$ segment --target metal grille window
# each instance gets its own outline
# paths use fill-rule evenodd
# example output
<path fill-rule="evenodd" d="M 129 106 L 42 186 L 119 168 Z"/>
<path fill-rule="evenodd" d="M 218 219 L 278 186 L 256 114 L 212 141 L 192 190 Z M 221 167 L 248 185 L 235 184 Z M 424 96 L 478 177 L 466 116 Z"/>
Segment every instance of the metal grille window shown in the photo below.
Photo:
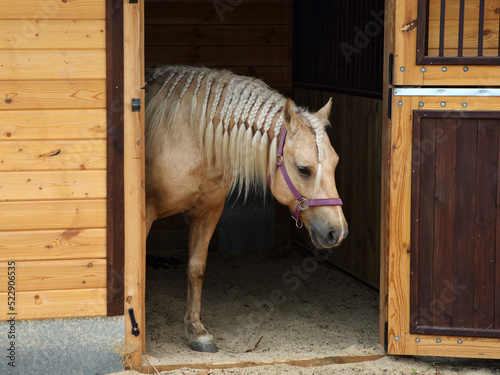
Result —
<path fill-rule="evenodd" d="M 492 0 L 418 0 L 417 64 L 458 64 L 481 65 L 500 65 L 500 40 L 499 36 L 500 16 L 500 6 L 498 1 Z"/>

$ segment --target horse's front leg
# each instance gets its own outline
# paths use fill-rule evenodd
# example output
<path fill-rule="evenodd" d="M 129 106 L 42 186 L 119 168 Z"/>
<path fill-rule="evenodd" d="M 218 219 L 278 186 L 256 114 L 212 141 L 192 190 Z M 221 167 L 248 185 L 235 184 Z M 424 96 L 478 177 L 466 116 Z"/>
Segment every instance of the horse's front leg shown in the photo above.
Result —
<path fill-rule="evenodd" d="M 222 212 L 224 203 L 202 214 L 189 212 L 190 223 L 189 228 L 189 256 L 187 272 L 188 278 L 187 305 L 186 313 L 184 321 L 186 333 L 191 349 L 202 352 L 217 352 L 217 347 L 212 336 L 207 331 L 201 321 L 201 295 L 209 243 Z"/>

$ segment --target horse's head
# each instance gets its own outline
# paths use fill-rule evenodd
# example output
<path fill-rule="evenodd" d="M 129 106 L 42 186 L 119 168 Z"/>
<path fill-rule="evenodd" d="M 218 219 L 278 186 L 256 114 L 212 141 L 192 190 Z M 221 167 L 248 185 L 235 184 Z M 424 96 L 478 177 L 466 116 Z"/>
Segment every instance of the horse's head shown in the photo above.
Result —
<path fill-rule="evenodd" d="M 277 166 L 271 165 L 271 172 L 276 168 L 276 172 L 270 184 L 272 193 L 279 202 L 289 207 L 299 226 L 303 223 L 309 231 L 313 242 L 317 247 L 326 248 L 337 246 L 348 235 L 347 224 L 344 216 L 336 186 L 334 174 L 339 158 L 333 148 L 325 131 L 331 106 L 331 100 L 315 114 L 305 113 L 295 113 L 289 99 L 286 103 L 283 110 L 283 127 L 281 133 L 282 137 L 278 141 Z M 271 163 L 274 164 L 273 157 Z"/>

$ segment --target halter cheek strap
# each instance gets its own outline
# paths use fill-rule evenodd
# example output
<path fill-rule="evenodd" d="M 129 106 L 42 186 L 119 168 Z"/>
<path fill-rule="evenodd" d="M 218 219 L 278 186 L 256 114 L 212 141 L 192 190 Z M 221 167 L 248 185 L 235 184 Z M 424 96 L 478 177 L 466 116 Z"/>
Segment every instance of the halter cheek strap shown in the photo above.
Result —
<path fill-rule="evenodd" d="M 283 152 L 287 131 L 286 127 L 284 125 L 281 134 L 277 154 L 276 170 L 279 168 L 287 185 L 297 201 L 297 205 L 294 211 L 290 210 L 292 216 L 296 222 L 296 226 L 300 228 L 304 225 L 300 217 L 300 212 L 310 207 L 319 206 L 342 206 L 342 201 L 340 198 L 310 199 L 304 198 L 297 190 L 293 184 L 288 174 L 284 163 Z M 271 179 L 269 175 L 268 178 L 268 185 L 270 186 Z"/>

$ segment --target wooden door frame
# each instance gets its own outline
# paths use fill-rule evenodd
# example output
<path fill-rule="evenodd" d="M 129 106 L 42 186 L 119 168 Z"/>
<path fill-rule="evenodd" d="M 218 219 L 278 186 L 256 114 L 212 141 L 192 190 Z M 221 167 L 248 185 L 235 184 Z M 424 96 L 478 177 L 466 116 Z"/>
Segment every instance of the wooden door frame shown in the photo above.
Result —
<path fill-rule="evenodd" d="M 106 0 L 106 91 L 107 113 L 107 226 L 106 240 L 107 244 L 107 316 L 119 316 L 124 314 L 123 306 L 124 298 L 124 214 L 124 189 L 123 140 L 124 132 L 123 86 L 124 82 L 123 71 L 123 10 L 122 3 L 110 0 Z"/>
<path fill-rule="evenodd" d="M 389 209 L 390 193 L 390 181 L 391 165 L 390 161 L 391 151 L 391 128 L 392 124 L 389 112 L 391 96 L 390 94 L 393 87 L 391 69 L 392 71 L 393 59 L 394 47 L 395 43 L 394 39 L 395 35 L 393 31 L 394 25 L 394 16 L 395 0 L 385 0 L 384 29 L 384 49 L 383 72 L 383 85 L 382 142 L 381 165 L 381 201 L 380 240 L 380 268 L 379 321 L 379 343 L 384 346 L 385 351 L 387 346 L 386 337 L 386 324 L 388 320 L 388 262 L 389 240 L 389 225 L 390 213 Z"/>
<path fill-rule="evenodd" d="M 123 0 L 123 16 L 124 28 L 123 32 L 124 48 L 124 183 L 125 190 L 124 199 L 125 214 L 124 219 L 125 247 L 125 272 L 124 276 L 125 296 L 125 342 L 130 354 L 127 364 L 132 368 L 141 366 L 141 355 L 145 348 L 145 269 L 146 247 L 145 202 L 145 149 L 144 140 L 145 125 L 144 58 L 144 1 L 134 3 L 129 0 Z M 132 325 L 129 312 L 132 308 L 140 331 L 138 336 L 132 335 Z M 132 99 L 140 99 L 141 106 L 139 110 L 132 110 Z"/>
<path fill-rule="evenodd" d="M 108 148 L 107 159 L 108 176 L 107 185 L 107 204 L 108 316 L 116 316 L 125 315 L 125 343 L 127 352 L 124 357 L 126 367 L 139 368 L 141 364 L 141 354 L 145 348 L 145 247 L 146 231 L 145 227 L 144 130 L 145 97 L 144 92 L 144 2 L 139 2 L 106 0 L 107 33 L 106 37 L 107 53 L 107 144 Z M 132 325 L 129 310 L 132 309 L 139 329 L 138 336 L 132 335 Z M 132 109 L 132 99 L 141 99 L 141 108 L 137 111 Z"/>

